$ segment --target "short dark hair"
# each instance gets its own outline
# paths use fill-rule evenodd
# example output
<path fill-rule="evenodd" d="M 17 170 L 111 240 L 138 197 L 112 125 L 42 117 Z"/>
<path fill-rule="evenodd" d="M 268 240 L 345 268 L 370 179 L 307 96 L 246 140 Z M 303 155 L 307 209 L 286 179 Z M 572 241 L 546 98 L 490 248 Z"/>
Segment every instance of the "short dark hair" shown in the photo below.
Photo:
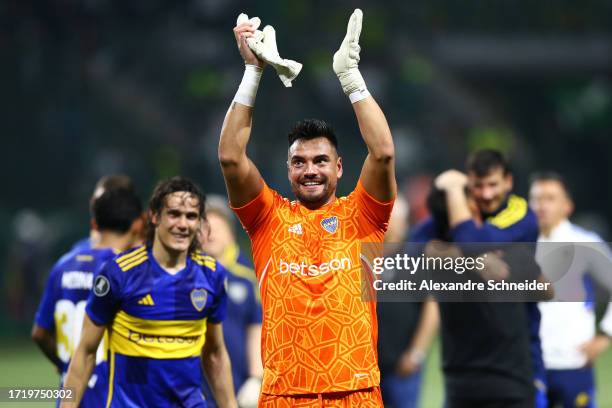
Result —
<path fill-rule="evenodd" d="M 166 203 L 166 197 L 171 194 L 177 192 L 185 192 L 189 193 L 197 198 L 199 207 L 198 212 L 200 218 L 205 219 L 206 196 L 198 185 L 191 180 L 180 176 L 176 176 L 162 181 L 157 184 L 149 201 L 149 207 L 147 217 L 147 225 L 145 238 L 147 246 L 151 246 L 154 240 L 156 225 L 152 222 L 153 215 L 161 213 Z M 200 244 L 196 234 L 194 239 L 189 248 L 190 253 L 200 248 Z"/>
<path fill-rule="evenodd" d="M 570 192 L 563 176 L 557 172 L 551 171 L 543 171 L 537 172 L 532 174 L 529 179 L 530 183 L 528 184 L 532 185 L 537 182 L 553 181 L 558 182 L 561 186 L 565 193 L 568 198 L 573 199 L 571 192 Z"/>
<path fill-rule="evenodd" d="M 134 185 L 132 180 L 129 176 L 121 174 L 117 174 L 113 175 L 109 175 L 101 177 L 96 184 L 95 189 L 102 188 L 106 190 L 111 189 L 117 189 L 119 188 L 129 190 L 135 190 Z"/>
<path fill-rule="evenodd" d="M 306 119 L 297 122 L 288 134 L 289 147 L 297 140 L 309 140 L 321 137 L 325 138 L 333 145 L 336 150 L 338 150 L 338 142 L 333 128 L 329 124 L 322 120 L 318 119 Z"/>
<path fill-rule="evenodd" d="M 92 208 L 93 216 L 99 231 L 111 231 L 123 234 L 129 230 L 135 220 L 141 216 L 142 212 L 142 205 L 141 201 L 134 191 L 120 188 L 121 189 L 111 189 L 106 191 L 92 203 Z"/>
<path fill-rule="evenodd" d="M 466 163 L 466 172 L 474 172 L 478 177 L 482 177 L 486 176 L 496 169 L 502 169 L 504 175 L 510 174 L 511 170 L 507 161 L 503 154 L 499 151 L 491 149 L 483 149 L 474 152 L 468 156 Z"/>
<path fill-rule="evenodd" d="M 122 189 L 130 191 L 135 192 L 135 188 L 134 184 L 132 180 L 129 176 L 121 174 L 117 174 L 113 175 L 107 175 L 100 178 L 96 183 L 90 199 L 90 212 L 93 218 L 93 208 L 95 201 L 100 197 L 96 195 L 100 188 L 103 192 L 116 189 Z"/>

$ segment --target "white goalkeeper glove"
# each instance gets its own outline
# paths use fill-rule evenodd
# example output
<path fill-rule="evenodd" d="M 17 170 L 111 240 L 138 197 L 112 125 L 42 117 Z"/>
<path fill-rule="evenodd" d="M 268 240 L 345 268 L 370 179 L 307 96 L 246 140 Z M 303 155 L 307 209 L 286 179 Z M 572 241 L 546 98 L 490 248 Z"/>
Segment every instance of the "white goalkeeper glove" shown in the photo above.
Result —
<path fill-rule="evenodd" d="M 256 17 L 250 20 L 246 14 L 243 13 L 238 16 L 237 25 L 249 21 L 257 19 L 258 24 L 255 26 L 256 30 L 253 36 L 247 39 L 247 43 L 252 51 L 256 54 L 258 58 L 273 66 L 285 87 L 292 87 L 292 81 L 298 76 L 302 68 L 302 64 L 292 60 L 281 58 L 277 48 L 275 31 L 273 27 L 268 25 L 261 31 L 257 29 L 260 23 L 259 19 Z"/>
<path fill-rule="evenodd" d="M 353 103 L 365 98 L 370 95 L 366 87 L 365 82 L 358 68 L 358 64 L 360 60 L 360 52 L 359 39 L 362 27 L 362 23 L 363 15 L 361 9 L 355 9 L 350 18 L 348 23 L 347 32 L 338 50 L 334 55 L 333 60 L 333 68 L 341 84 L 343 90 Z"/>
<path fill-rule="evenodd" d="M 258 404 L 262 380 L 256 377 L 249 377 L 241 387 L 237 395 L 237 401 L 240 408 L 256 408 Z"/>

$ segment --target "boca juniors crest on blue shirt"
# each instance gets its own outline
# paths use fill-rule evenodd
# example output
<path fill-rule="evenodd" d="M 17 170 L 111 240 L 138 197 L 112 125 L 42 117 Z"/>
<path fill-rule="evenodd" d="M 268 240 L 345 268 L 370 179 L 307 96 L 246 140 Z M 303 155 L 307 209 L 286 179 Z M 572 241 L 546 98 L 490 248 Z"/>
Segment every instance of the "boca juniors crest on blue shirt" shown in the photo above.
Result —
<path fill-rule="evenodd" d="M 193 305 L 199 312 L 203 310 L 206 304 L 208 293 L 205 289 L 195 289 L 191 291 L 191 300 Z"/>
<path fill-rule="evenodd" d="M 338 217 L 336 216 L 332 216 L 327 218 L 326 218 L 321 221 L 321 225 L 323 229 L 330 233 L 334 233 L 337 231 L 338 225 Z"/>

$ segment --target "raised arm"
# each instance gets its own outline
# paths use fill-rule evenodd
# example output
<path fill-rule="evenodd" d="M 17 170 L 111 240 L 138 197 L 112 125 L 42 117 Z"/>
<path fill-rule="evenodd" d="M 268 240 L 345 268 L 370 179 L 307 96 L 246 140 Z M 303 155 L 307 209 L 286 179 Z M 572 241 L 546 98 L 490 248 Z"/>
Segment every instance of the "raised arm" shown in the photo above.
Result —
<path fill-rule="evenodd" d="M 394 147 L 390 130 L 383 112 L 372 96 L 352 104 L 359 124 L 360 131 L 368 149 L 368 153 L 361 171 L 360 179 L 366 191 L 379 201 L 388 201 L 394 198 L 396 194 Z"/>
<path fill-rule="evenodd" d="M 258 170 L 252 161 L 247 157 L 246 150 L 251 132 L 253 108 L 256 94 L 264 65 L 250 49 L 246 39 L 253 36 L 259 24 L 258 19 L 254 18 L 238 24 L 234 29 L 234 33 L 240 54 L 246 64 L 243 79 L 225 117 L 221 131 L 218 154 L 231 205 L 235 207 L 240 207 L 255 198 L 263 188 L 263 180 Z"/>
<path fill-rule="evenodd" d="M 85 314 L 80 342 L 71 360 L 64 384 L 64 389 L 72 389 L 76 400 L 68 402 L 62 402 L 60 407 L 78 407 L 95 366 L 96 355 L 99 344 L 104 334 L 105 326 L 99 326 L 93 323 L 89 316 Z"/>
<path fill-rule="evenodd" d="M 445 191 L 447 205 L 449 225 L 451 229 L 456 227 L 460 224 L 472 220 L 472 216 L 465 191 L 467 183 L 467 176 L 463 173 L 457 170 L 452 169 L 444 172 L 437 176 L 435 180 L 435 186 L 439 189 Z"/>
<path fill-rule="evenodd" d="M 362 24 L 362 13 L 360 9 L 356 9 L 351 16 L 348 25 L 346 35 L 340 47 L 334 56 L 333 68 L 341 83 L 343 90 L 352 102 L 362 136 L 368 148 L 368 153 L 362 169 L 360 179 L 366 191 L 376 199 L 382 201 L 388 201 L 394 198 L 396 193 L 394 146 L 390 130 L 386 119 L 381 109 L 368 91 L 358 68 L 360 47 L 359 40 Z"/>

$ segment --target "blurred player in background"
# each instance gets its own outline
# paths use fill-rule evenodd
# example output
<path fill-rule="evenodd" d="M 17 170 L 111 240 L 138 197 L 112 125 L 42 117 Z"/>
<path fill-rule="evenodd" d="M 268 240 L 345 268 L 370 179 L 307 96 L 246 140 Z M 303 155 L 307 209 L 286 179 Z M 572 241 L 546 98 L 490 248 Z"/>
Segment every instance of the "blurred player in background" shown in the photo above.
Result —
<path fill-rule="evenodd" d="M 539 338 L 539 312 L 535 303 L 455 303 L 441 302 L 440 307 L 442 320 L 443 360 L 448 404 L 449 408 L 460 407 L 485 407 L 489 404 L 506 407 L 545 407 L 545 377 Z M 507 161 L 500 152 L 493 150 L 481 150 L 472 154 L 467 161 L 467 176 L 455 170 L 450 170 L 439 175 L 435 181 L 436 187 L 445 192 L 449 239 L 456 242 L 508 243 L 513 242 L 535 242 L 538 234 L 537 222 L 525 199 L 512 194 L 513 180 Z M 425 243 L 438 229 L 432 221 L 418 228 L 414 238 Z M 477 207 L 480 222 L 473 218 L 465 188 Z M 543 280 L 541 273 L 534 263 L 534 279 Z M 487 334 L 477 332 L 476 327 L 481 327 Z"/>
<path fill-rule="evenodd" d="M 135 192 L 135 187 L 130 177 L 125 175 L 118 174 L 116 175 L 109 175 L 101 177 L 96 184 L 89 202 L 90 213 L 91 215 L 89 236 L 78 241 L 73 245 L 72 250 L 79 250 L 92 248 L 96 244 L 99 239 L 99 234 L 93 213 L 93 207 L 96 200 L 106 191 L 117 189 L 123 189 Z"/>
<path fill-rule="evenodd" d="M 379 337 L 378 352 L 381 375 L 381 389 L 386 408 L 417 408 L 421 385 L 422 367 L 431 343 L 437 332 L 439 321 L 439 315 L 437 303 L 432 300 L 424 302 L 378 302 L 377 311 L 379 327 Z M 408 204 L 402 196 L 398 195 L 395 201 L 385 238 L 385 256 L 391 257 L 405 248 L 405 241 L 408 231 L 408 223 L 409 209 Z M 387 270 L 381 277 L 385 282 L 399 281 L 405 277 L 400 272 Z"/>
<path fill-rule="evenodd" d="M 595 386 L 593 364 L 598 356 L 609 347 L 612 334 L 612 308 L 608 306 L 606 313 L 600 324 L 601 334 L 596 334 L 596 327 L 594 284 L 588 273 L 596 274 L 595 263 L 589 264 L 588 259 L 578 256 L 573 263 L 579 262 L 586 296 L 585 302 L 547 302 L 539 304 L 542 317 L 540 333 L 548 386 L 548 398 L 551 407 L 560 405 L 565 408 L 578 407 L 596 407 Z M 603 242 L 602 238 L 592 231 L 588 231 L 570 222 L 569 218 L 574 208 L 573 200 L 560 174 L 550 172 L 537 174 L 532 177 L 530 192 L 530 203 L 537 216 L 540 228 L 539 242 L 565 242 L 569 243 L 590 242 Z M 600 272 L 609 276 L 612 272 L 609 268 Z M 537 252 L 541 256 L 542 248 Z M 612 292 L 612 287 L 606 288 Z M 605 282 L 605 278 L 598 281 Z"/>
<path fill-rule="evenodd" d="M 217 196 L 207 196 L 206 222 L 201 239 L 203 252 L 216 258 L 228 271 L 227 293 L 228 297 L 227 317 L 223 324 L 224 338 L 232 365 L 232 373 L 239 406 L 245 408 L 257 406 L 261 385 L 263 370 L 261 359 L 261 326 L 262 314 L 256 278 L 249 260 L 241 250 L 236 241 L 234 227 L 235 216 L 227 205 L 227 199 Z M 205 390 L 209 406 L 215 405 L 209 388 L 206 383 Z"/>
<path fill-rule="evenodd" d="M 370 407 L 382 406 L 379 385 L 380 377 L 377 361 L 377 323 L 375 302 L 362 301 L 362 280 L 360 256 L 362 241 L 382 243 L 396 193 L 393 140 L 384 114 L 369 93 L 358 68 L 362 12 L 356 9 L 350 18 L 346 36 L 334 58 L 333 67 L 347 96 L 351 100 L 368 153 L 356 188 L 348 197 L 336 198 L 337 181 L 342 175 L 342 161 L 338 154 L 336 137 L 331 127 L 321 120 L 303 120 L 290 132 L 287 162 L 288 177 L 297 201 L 289 201 L 267 186 L 255 165 L 247 156 L 246 151 L 251 132 L 254 100 L 264 63 L 253 54 L 246 39 L 255 34 L 255 28 L 249 21 L 233 28 L 240 53 L 246 65 L 245 74 L 224 121 L 220 139 L 219 156 L 231 204 L 250 237 L 263 308 L 262 347 L 264 371 L 260 407 L 318 406 L 327 405 Z M 275 42 L 273 29 L 266 27 L 264 42 Z"/>
<path fill-rule="evenodd" d="M 90 248 L 73 250 L 59 260 L 51 270 L 37 314 L 32 332 L 32 338 L 51 362 L 56 366 L 63 379 L 66 373 L 70 359 L 80 339 L 86 303 L 92 288 L 95 271 L 105 262 L 113 258 L 117 253 L 127 250 L 140 238 L 143 225 L 141 217 L 143 206 L 133 190 L 111 189 L 98 196 L 91 206 L 93 221 L 96 226 L 96 243 Z M 95 367 L 91 376 L 84 379 L 87 384 L 87 388 L 81 403 L 82 407 L 99 407 L 106 399 L 108 388 L 108 366 L 105 340 L 94 351 Z"/>
<path fill-rule="evenodd" d="M 221 322 L 226 314 L 225 269 L 212 258 L 200 254 L 197 234 L 205 214 L 205 197 L 197 185 L 185 178 L 176 177 L 157 184 L 149 204 L 146 245 L 131 250 L 106 263 L 94 277 L 94 287 L 87 304 L 81 340 L 70 364 L 64 387 L 74 389 L 78 404 L 93 366 L 95 354 L 106 328 L 110 328 L 109 392 L 107 406 L 129 406 L 152 407 L 173 406 L 206 407 L 206 401 L 201 391 L 203 367 L 216 399 L 220 407 L 236 407 L 229 359 L 224 343 Z M 73 406 L 69 401 L 61 405 Z"/>

